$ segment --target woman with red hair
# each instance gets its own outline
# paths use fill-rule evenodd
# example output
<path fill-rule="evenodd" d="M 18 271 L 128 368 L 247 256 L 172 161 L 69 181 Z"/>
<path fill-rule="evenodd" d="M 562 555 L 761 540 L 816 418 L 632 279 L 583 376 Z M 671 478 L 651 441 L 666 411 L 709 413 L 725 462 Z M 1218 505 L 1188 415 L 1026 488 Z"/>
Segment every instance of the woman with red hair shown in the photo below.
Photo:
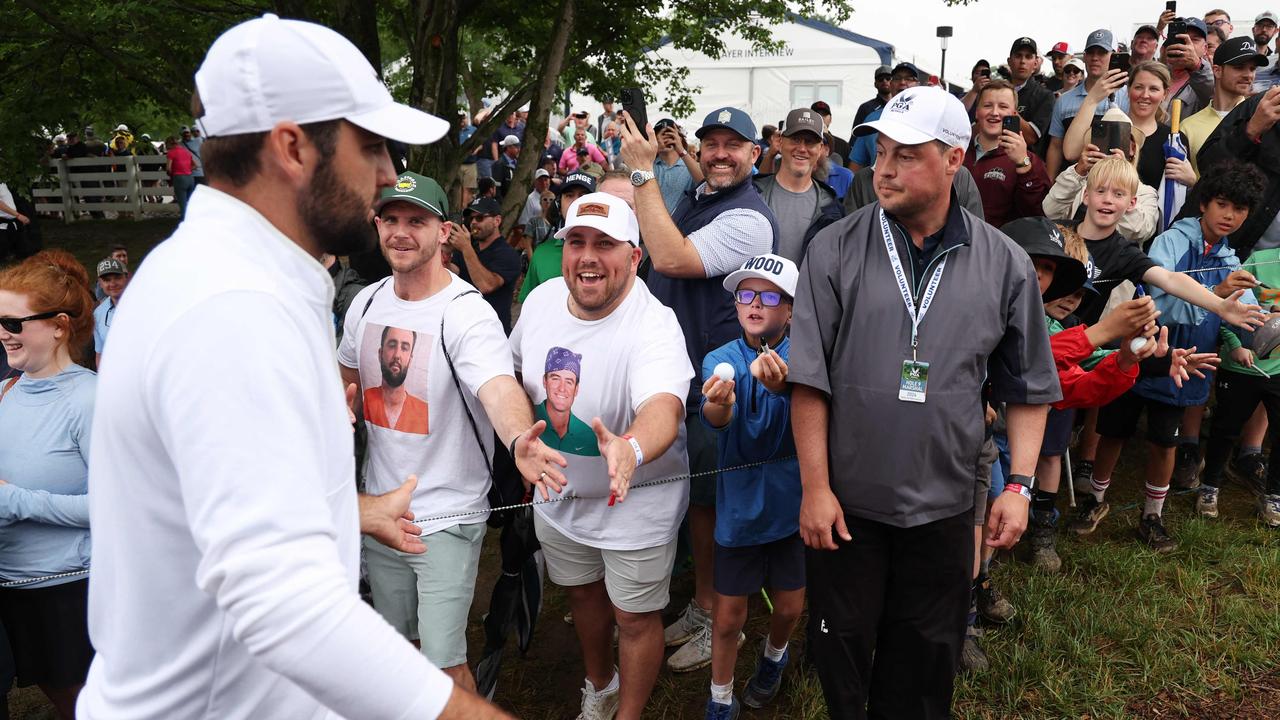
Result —
<path fill-rule="evenodd" d="M 87 466 L 96 374 L 76 363 L 84 352 L 93 329 L 93 303 L 86 269 L 65 251 L 44 251 L 0 272 L 0 342 L 16 375 L 0 383 L 0 538 L 0 584 L 0 617 L 12 648 L 19 686 L 39 685 L 63 720 L 73 719 L 75 703 L 93 655 L 87 631 L 87 576 L 74 574 L 89 567 L 90 547 Z"/>

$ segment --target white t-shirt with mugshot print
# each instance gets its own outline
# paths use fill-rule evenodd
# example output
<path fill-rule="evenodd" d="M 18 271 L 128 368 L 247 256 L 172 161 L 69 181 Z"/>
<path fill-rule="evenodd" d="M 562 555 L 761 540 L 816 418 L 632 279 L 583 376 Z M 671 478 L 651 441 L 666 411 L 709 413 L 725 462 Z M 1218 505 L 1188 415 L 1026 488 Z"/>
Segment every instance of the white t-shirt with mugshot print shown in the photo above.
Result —
<path fill-rule="evenodd" d="M 566 458 L 567 492 L 581 496 L 577 499 L 535 506 L 535 510 L 565 536 L 590 547 L 613 550 L 640 549 L 662 545 L 673 539 L 687 509 L 689 486 L 684 422 L 679 423 L 677 438 L 663 455 L 646 459 L 631 480 L 632 489 L 623 502 L 608 507 L 609 483 L 607 468 L 592 435 L 583 427 L 599 416 L 609 431 L 623 435 L 644 403 L 659 393 L 671 394 L 683 405 L 693 374 L 678 321 L 673 311 L 654 298 L 639 278 L 621 305 L 605 319 L 590 321 L 578 319 L 567 310 L 569 292 L 564 278 L 554 278 L 536 287 L 528 297 L 510 339 L 516 365 L 539 418 L 546 414 L 547 391 L 544 384 L 549 352 L 557 347 L 556 359 L 572 353 L 578 366 L 577 391 L 569 408 L 571 417 L 564 437 L 542 436 Z M 685 475 L 675 482 L 638 488 L 644 482 Z M 565 364 L 557 359 L 552 366 L 557 371 Z"/>
<path fill-rule="evenodd" d="M 369 494 L 382 494 L 398 488 L 411 473 L 419 478 L 410 507 L 417 518 L 474 511 L 467 517 L 422 523 L 423 534 L 487 520 L 489 475 L 484 458 L 493 454 L 493 428 L 476 395 L 482 386 L 497 376 L 513 376 L 508 343 L 497 315 L 479 293 L 457 296 L 475 288 L 455 275 L 449 286 L 422 301 L 405 301 L 396 296 L 392 280 L 371 284 L 354 297 L 345 319 L 343 339 L 337 351 L 341 365 L 358 370 L 369 442 L 364 469 Z M 484 445 L 484 456 L 477 444 L 439 341 L 441 318 L 448 308 L 444 331 L 457 373 Z M 397 392 L 387 388 L 397 386 L 405 391 L 398 412 L 394 408 Z M 398 347 L 384 355 L 381 351 L 386 327 L 386 339 Z"/>

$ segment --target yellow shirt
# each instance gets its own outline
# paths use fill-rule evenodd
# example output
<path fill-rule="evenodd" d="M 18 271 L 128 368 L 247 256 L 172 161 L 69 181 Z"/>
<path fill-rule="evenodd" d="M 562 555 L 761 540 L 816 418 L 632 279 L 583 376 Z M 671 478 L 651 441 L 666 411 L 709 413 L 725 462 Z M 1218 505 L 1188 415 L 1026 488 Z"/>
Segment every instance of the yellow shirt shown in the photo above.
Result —
<path fill-rule="evenodd" d="M 1180 129 L 1187 139 L 1188 145 L 1189 159 L 1198 178 L 1200 174 L 1196 157 L 1206 141 L 1219 124 L 1221 120 L 1229 111 L 1223 112 L 1217 111 L 1210 105 L 1182 121 Z"/>

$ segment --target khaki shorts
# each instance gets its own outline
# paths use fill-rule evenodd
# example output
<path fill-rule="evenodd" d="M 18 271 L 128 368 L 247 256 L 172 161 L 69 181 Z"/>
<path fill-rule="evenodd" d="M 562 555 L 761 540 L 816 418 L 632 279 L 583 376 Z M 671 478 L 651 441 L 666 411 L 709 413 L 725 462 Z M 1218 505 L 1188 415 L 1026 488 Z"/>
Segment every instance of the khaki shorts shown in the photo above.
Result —
<path fill-rule="evenodd" d="M 999 458 L 999 452 L 993 440 L 989 436 L 984 442 L 979 458 L 976 476 L 974 504 L 974 525 L 979 528 L 985 524 L 989 493 L 991 487 L 993 463 Z"/>
<path fill-rule="evenodd" d="M 458 172 L 458 176 L 463 188 L 474 191 L 478 189 L 478 176 L 477 165 L 472 162 L 467 164 L 460 164 Z"/>
<path fill-rule="evenodd" d="M 375 608 L 383 618 L 406 638 L 419 639 L 422 653 L 435 667 L 446 668 L 464 664 L 467 660 L 466 628 L 473 597 L 482 545 L 487 525 L 483 522 L 444 529 L 421 537 L 428 548 L 424 554 L 408 554 L 389 548 L 366 536 L 363 540 L 367 570 Z"/>
<path fill-rule="evenodd" d="M 675 557 L 676 537 L 664 545 L 634 550 L 602 550 L 582 544 L 562 534 L 534 510 L 535 531 L 544 553 L 549 578 L 558 585 L 571 587 L 585 585 L 604 579 L 607 593 L 613 605 L 623 611 L 637 614 L 663 610 L 668 603 L 670 579 Z"/>

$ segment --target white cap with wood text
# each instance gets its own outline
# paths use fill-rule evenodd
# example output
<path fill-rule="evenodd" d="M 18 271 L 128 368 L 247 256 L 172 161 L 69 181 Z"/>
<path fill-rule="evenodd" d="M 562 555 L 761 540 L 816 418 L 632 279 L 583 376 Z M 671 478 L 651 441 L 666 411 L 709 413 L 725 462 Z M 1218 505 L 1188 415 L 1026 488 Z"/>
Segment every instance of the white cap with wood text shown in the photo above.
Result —
<path fill-rule="evenodd" d="M 861 136 L 879 132 L 900 143 L 914 145 L 937 140 L 954 147 L 967 148 L 971 138 L 971 124 L 966 111 L 960 100 L 938 87 L 922 86 L 904 90 L 890 100 L 883 110 L 879 119 L 859 125 L 854 130 L 854 135 Z"/>
<path fill-rule="evenodd" d="M 196 121 L 208 138 L 270 131 L 278 122 L 291 121 L 302 124 L 344 119 L 372 133 L 409 144 L 426 144 L 439 139 L 449 130 L 448 122 L 416 109 L 395 102 L 368 60 L 349 40 L 333 30 L 313 23 L 284 19 L 270 13 L 232 27 L 215 40 L 194 77 L 204 114 Z"/>

